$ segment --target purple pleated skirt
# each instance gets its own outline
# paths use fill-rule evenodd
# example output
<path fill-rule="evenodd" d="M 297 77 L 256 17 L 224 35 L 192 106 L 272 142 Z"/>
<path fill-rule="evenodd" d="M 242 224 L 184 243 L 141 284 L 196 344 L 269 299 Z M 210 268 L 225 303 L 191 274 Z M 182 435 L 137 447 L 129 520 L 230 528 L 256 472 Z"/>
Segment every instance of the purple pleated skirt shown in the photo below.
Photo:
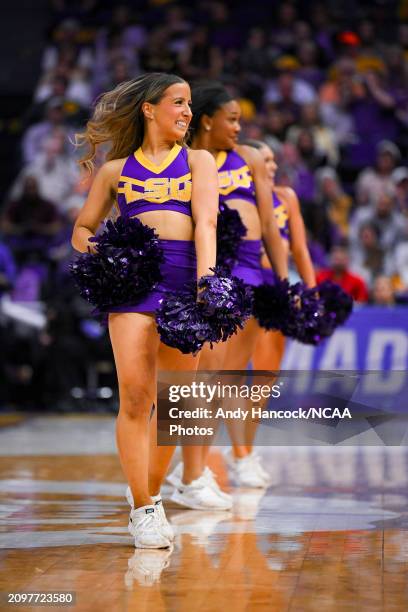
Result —
<path fill-rule="evenodd" d="M 231 274 L 238 277 L 246 283 L 253 286 L 259 286 L 264 282 L 260 263 L 261 251 L 261 240 L 242 240 L 238 250 L 238 258 L 237 262 L 231 271 Z"/>
<path fill-rule="evenodd" d="M 167 291 L 181 290 L 186 282 L 196 281 L 197 275 L 196 254 L 194 241 L 180 240 L 165 240 L 161 239 L 160 244 L 163 250 L 164 256 L 164 261 L 161 265 L 162 280 L 138 303 L 132 304 L 122 305 L 110 308 L 108 312 L 153 312 L 160 306 L 160 301 L 164 296 Z"/>

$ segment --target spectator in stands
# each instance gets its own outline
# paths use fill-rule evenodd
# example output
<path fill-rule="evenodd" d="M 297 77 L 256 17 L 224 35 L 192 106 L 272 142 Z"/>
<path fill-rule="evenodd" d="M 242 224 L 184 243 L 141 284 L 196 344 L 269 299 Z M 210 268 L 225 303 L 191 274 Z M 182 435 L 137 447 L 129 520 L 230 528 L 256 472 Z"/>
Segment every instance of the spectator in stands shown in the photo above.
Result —
<path fill-rule="evenodd" d="M 338 143 L 343 146 L 356 141 L 357 137 L 354 121 L 348 107 L 349 100 L 351 95 L 360 95 L 362 92 L 362 88 L 357 78 L 355 62 L 350 58 L 340 58 L 331 68 L 328 73 L 328 79 L 322 86 L 319 91 L 320 107 L 323 122 L 334 131 Z"/>
<path fill-rule="evenodd" d="M 44 52 L 42 60 L 42 67 L 44 72 L 48 72 L 57 69 L 59 65 L 66 64 L 73 69 L 76 67 L 87 69 L 92 68 L 93 58 L 93 54 L 91 48 L 87 45 L 82 44 L 83 37 L 81 35 L 81 25 L 79 21 L 71 18 L 67 18 L 60 22 L 53 33 L 53 43 L 47 46 Z"/>
<path fill-rule="evenodd" d="M 266 86 L 264 101 L 266 105 L 271 106 L 280 110 L 284 116 L 286 125 L 289 126 L 295 123 L 299 119 L 300 115 L 301 106 L 305 104 L 314 102 L 316 98 L 316 94 L 312 86 L 302 79 L 296 78 L 295 73 L 299 65 L 296 59 L 291 57 L 284 57 L 277 60 L 276 65 L 279 71 L 278 78 L 268 82 Z"/>
<path fill-rule="evenodd" d="M 362 19 L 358 25 L 357 29 L 357 33 L 360 42 L 359 51 L 359 58 L 379 58 L 382 54 L 382 46 L 378 36 L 374 22 L 369 19 Z"/>
<path fill-rule="evenodd" d="M 61 100 L 65 100 L 68 84 L 68 80 L 65 76 L 59 75 L 53 75 L 51 76 L 47 74 L 41 77 L 34 94 L 33 103 L 27 111 L 23 119 L 25 127 L 26 126 L 43 121 L 47 111 L 47 107 L 52 99 L 56 99 L 60 102 Z"/>
<path fill-rule="evenodd" d="M 23 162 L 26 164 L 34 162 L 36 157 L 43 147 L 45 140 L 55 133 L 57 130 L 64 135 L 64 138 L 68 139 L 68 130 L 66 126 L 66 114 L 64 108 L 64 99 L 52 97 L 46 105 L 46 112 L 44 120 L 34 124 L 26 131 L 22 141 L 22 152 Z"/>
<path fill-rule="evenodd" d="M 327 160 L 325 153 L 318 147 L 315 135 L 313 129 L 306 127 L 299 130 L 296 142 L 297 148 L 302 160 L 310 171 L 314 171 L 318 168 L 326 164 Z"/>
<path fill-rule="evenodd" d="M 290 176 L 290 184 L 295 190 L 303 206 L 306 207 L 312 204 L 315 190 L 314 183 L 314 174 L 303 160 L 297 147 L 293 144 L 286 141 L 280 149 L 279 160 L 279 181 L 281 182 L 282 177 L 285 173 L 289 179 Z"/>
<path fill-rule="evenodd" d="M 63 107 L 65 112 L 65 116 L 67 116 L 70 105 L 77 105 L 83 110 L 88 108 L 92 101 L 92 93 L 91 80 L 89 74 L 89 70 L 84 68 L 76 68 L 71 71 L 69 80 L 66 76 L 52 73 L 44 75 L 38 85 L 34 95 L 34 103 L 29 112 L 29 121 L 39 121 L 44 117 L 47 106 L 52 100 L 63 101 Z"/>
<path fill-rule="evenodd" d="M 337 172 L 332 168 L 327 166 L 317 170 L 316 175 L 316 184 L 317 188 L 316 199 L 316 203 L 319 210 L 324 210 L 330 222 L 334 227 L 334 232 L 338 237 L 347 238 L 349 230 L 349 218 L 352 202 L 352 198 L 343 191 Z"/>
<path fill-rule="evenodd" d="M 132 77 L 131 65 L 126 58 L 118 58 L 114 60 L 107 66 L 105 71 L 98 73 L 98 77 L 94 83 L 94 94 L 95 98 L 108 89 L 112 89 L 123 81 L 130 80 Z"/>
<path fill-rule="evenodd" d="M 146 28 L 142 23 L 138 23 L 129 6 L 120 4 L 113 8 L 111 17 L 108 23 L 97 32 L 95 40 L 95 59 L 92 76 L 94 98 L 104 91 L 140 72 L 139 51 L 146 44 L 147 38 Z"/>
<path fill-rule="evenodd" d="M 372 205 L 357 209 L 351 220 L 349 236 L 354 249 L 359 241 L 359 235 L 361 226 L 369 223 L 373 224 L 377 227 L 379 234 L 379 239 L 381 247 L 385 249 L 393 249 L 399 241 L 403 239 L 406 233 L 406 220 L 402 214 L 397 210 L 396 199 L 393 192 L 381 191 L 375 195 Z"/>
<path fill-rule="evenodd" d="M 328 6 L 326 2 L 314 2 L 309 13 L 310 23 L 312 27 L 313 37 L 317 44 L 318 44 L 324 65 L 326 66 L 332 62 L 335 56 L 333 43 L 334 39 L 334 33 L 337 25 L 331 18 L 328 10 Z"/>
<path fill-rule="evenodd" d="M 234 19 L 234 11 L 230 9 L 226 2 L 216 0 L 211 2 L 207 3 L 206 10 L 208 11 L 207 18 L 207 24 L 209 28 L 211 44 L 221 50 L 223 56 L 229 49 L 238 49 L 242 43 L 242 34 L 241 29 Z"/>
<path fill-rule="evenodd" d="M 250 30 L 246 45 L 243 49 L 240 56 L 240 62 L 241 68 L 244 72 L 249 74 L 253 73 L 264 76 L 266 75 L 268 66 L 268 60 L 266 42 L 266 34 L 264 30 L 258 27 Z"/>
<path fill-rule="evenodd" d="M 52 202 L 62 214 L 65 211 L 67 199 L 72 194 L 79 177 L 79 170 L 74 160 L 65 153 L 65 143 L 64 134 L 56 130 L 44 143 L 41 151 L 33 162 L 24 167 L 17 178 L 10 192 L 10 199 L 16 200 L 21 196 L 26 176 L 32 176 L 36 178 L 38 185 L 38 190 L 41 197 Z"/>
<path fill-rule="evenodd" d="M 52 239 L 56 237 L 62 228 L 62 219 L 53 203 L 40 196 L 36 176 L 27 175 L 24 179 L 21 197 L 6 204 L 1 221 L 1 229 L 16 252 L 23 256 L 33 250 L 47 250 L 52 244 Z"/>
<path fill-rule="evenodd" d="M 350 145 L 347 151 L 348 161 L 356 168 L 361 168 L 375 162 L 374 148 L 382 141 L 395 141 L 398 134 L 398 123 L 395 113 L 395 102 L 392 96 L 388 91 L 385 81 L 385 66 L 381 61 L 381 65 L 373 69 L 366 70 L 357 76 L 361 89 L 360 93 L 353 90 L 344 94 L 347 98 L 346 107 L 352 117 L 357 137 L 356 143 Z"/>
<path fill-rule="evenodd" d="M 387 256 L 387 251 L 380 245 L 380 232 L 377 225 L 371 222 L 367 222 L 361 226 L 359 233 L 359 240 L 351 252 L 351 267 L 352 271 L 362 277 L 368 287 L 372 287 L 376 277 L 383 274 L 391 273 L 392 269 L 392 263 Z"/>
<path fill-rule="evenodd" d="M 351 295 L 356 302 L 365 303 L 368 301 L 368 292 L 364 280 L 360 277 L 351 273 L 349 267 L 350 263 L 348 249 L 345 243 L 340 243 L 332 248 L 330 255 L 330 267 L 319 271 L 317 275 L 317 282 L 319 283 L 325 280 L 329 280 L 337 283 L 342 287 L 344 291 Z"/>
<path fill-rule="evenodd" d="M 331 128 L 325 126 L 321 120 L 318 103 L 310 103 L 303 106 L 301 110 L 300 121 L 289 128 L 287 135 L 288 140 L 295 143 L 302 129 L 306 129 L 310 130 L 313 136 L 316 148 L 320 155 L 325 156 L 331 165 L 337 165 L 339 158 L 339 152 L 334 132 Z"/>
<path fill-rule="evenodd" d="M 297 42 L 298 45 L 296 54 L 301 66 L 297 73 L 299 78 L 310 84 L 314 90 L 318 90 L 324 79 L 324 72 L 318 65 L 318 48 L 315 42 L 311 40 L 307 40 L 302 42 Z"/>
<path fill-rule="evenodd" d="M 295 180 L 294 188 L 304 207 L 310 206 L 314 203 L 315 189 L 315 172 L 318 167 L 325 165 L 326 161 L 325 157 L 317 148 L 313 134 L 310 129 L 303 128 L 299 132 L 296 143 L 296 155 L 294 156 L 296 160 L 294 167 L 296 177 Z M 287 162 L 290 152 L 289 143 L 282 149 Z"/>
<path fill-rule="evenodd" d="M 185 7 L 175 4 L 171 4 L 166 10 L 165 19 L 166 27 L 169 40 L 169 47 L 174 53 L 178 54 L 186 48 L 188 36 L 192 29 L 192 25 L 186 17 L 185 11 Z"/>
<path fill-rule="evenodd" d="M 398 148 L 392 141 L 384 140 L 377 145 L 376 152 L 377 153 L 376 164 L 374 168 L 368 168 L 362 171 L 358 177 L 356 188 L 357 203 L 360 205 L 365 205 L 374 200 L 378 193 L 388 189 L 389 193 L 394 191 L 394 182 L 392 174 L 401 156 Z"/>
<path fill-rule="evenodd" d="M 297 17 L 297 10 L 294 3 L 286 1 L 281 3 L 279 5 L 276 23 L 271 29 L 271 40 L 272 44 L 278 47 L 282 52 L 290 52 L 296 44 L 294 27 Z"/>
<path fill-rule="evenodd" d="M 373 288 L 371 296 L 371 302 L 373 305 L 384 306 L 390 307 L 395 305 L 395 297 L 392 282 L 388 276 L 383 275 L 377 277 L 374 282 Z"/>
<path fill-rule="evenodd" d="M 217 79 L 222 69 L 223 63 L 221 54 L 218 48 L 211 44 L 209 38 L 209 32 L 207 27 L 202 26 L 193 30 L 189 36 L 185 47 L 181 52 L 178 60 L 180 71 L 185 79 Z"/>
<path fill-rule="evenodd" d="M 286 126 L 283 115 L 279 110 L 272 108 L 267 110 L 264 120 L 263 125 L 265 133 L 264 137 L 265 141 L 273 151 L 278 152 L 285 140 L 286 134 Z"/>
<path fill-rule="evenodd" d="M 169 48 L 169 33 L 165 27 L 158 27 L 152 31 L 145 45 L 140 52 L 140 65 L 143 71 L 148 72 L 166 72 L 170 73 L 177 70 L 177 54 Z"/>

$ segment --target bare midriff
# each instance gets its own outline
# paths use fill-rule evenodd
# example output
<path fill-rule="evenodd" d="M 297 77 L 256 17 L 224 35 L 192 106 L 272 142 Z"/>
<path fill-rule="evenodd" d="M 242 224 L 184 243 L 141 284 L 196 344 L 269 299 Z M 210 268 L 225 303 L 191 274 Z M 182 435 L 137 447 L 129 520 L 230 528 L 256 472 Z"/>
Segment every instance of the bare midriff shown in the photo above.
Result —
<path fill-rule="evenodd" d="M 175 211 L 163 211 L 158 210 L 152 211 L 144 212 L 134 216 L 133 218 L 137 218 L 144 224 L 155 229 L 160 238 L 166 240 L 194 240 L 194 224 L 191 217 Z"/>

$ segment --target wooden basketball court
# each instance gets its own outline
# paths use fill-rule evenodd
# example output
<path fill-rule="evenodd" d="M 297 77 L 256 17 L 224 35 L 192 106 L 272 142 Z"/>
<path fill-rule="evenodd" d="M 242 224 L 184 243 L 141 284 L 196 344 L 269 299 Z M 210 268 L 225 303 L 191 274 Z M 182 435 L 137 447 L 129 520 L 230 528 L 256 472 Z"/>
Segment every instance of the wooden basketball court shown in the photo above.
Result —
<path fill-rule="evenodd" d="M 75 591 L 76 604 L 66 608 L 81 611 L 180 611 L 239 612 L 257 610 L 306 612 L 381 611 L 404 611 L 408 609 L 408 561 L 407 507 L 408 452 L 402 447 L 271 448 L 261 449 L 274 483 L 266 492 L 230 487 L 221 449 L 214 450 L 210 460 L 223 485 L 234 494 L 234 512 L 204 512 L 184 510 L 167 503 L 166 510 L 177 535 L 173 550 L 135 550 L 127 529 L 128 507 L 124 497 L 125 485 L 114 446 L 114 418 L 105 416 L 2 416 L 0 432 L 0 498 L 1 518 L 0 541 L 0 590 L 4 593 Z M 38 609 L 32 606 L 7 605 L 3 599 L 1 610 Z M 170 493 L 170 487 L 165 488 L 164 497 Z"/>

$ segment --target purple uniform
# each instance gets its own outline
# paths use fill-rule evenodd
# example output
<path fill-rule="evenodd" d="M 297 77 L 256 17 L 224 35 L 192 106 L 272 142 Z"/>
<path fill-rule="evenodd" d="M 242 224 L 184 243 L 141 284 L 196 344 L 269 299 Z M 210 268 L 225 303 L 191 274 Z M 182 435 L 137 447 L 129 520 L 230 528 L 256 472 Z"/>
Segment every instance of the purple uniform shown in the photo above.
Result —
<path fill-rule="evenodd" d="M 187 150 L 176 144 L 161 164 L 157 165 L 145 157 L 140 148 L 126 160 L 119 181 L 117 198 L 120 214 L 126 217 L 131 217 L 147 211 L 162 210 L 170 210 L 191 216 L 191 193 L 192 189 L 191 172 L 189 167 Z"/>
<path fill-rule="evenodd" d="M 236 199 L 244 199 L 256 206 L 256 198 L 255 189 L 252 176 L 249 168 L 244 159 L 236 151 L 222 151 L 218 153 L 216 160 L 218 169 L 219 189 L 219 199 L 220 203 L 228 203 L 229 200 Z"/>
<path fill-rule="evenodd" d="M 274 213 L 281 236 L 284 240 L 288 241 L 290 240 L 289 217 L 288 211 L 286 206 L 278 197 L 274 191 L 273 193 L 273 201 Z"/>
<path fill-rule="evenodd" d="M 192 185 L 187 150 L 176 143 L 160 166 L 155 164 L 145 157 L 140 148 L 126 160 L 119 181 L 117 193 L 117 202 L 120 213 L 124 218 L 130 218 L 148 211 L 162 210 L 178 212 L 191 217 L 191 199 Z M 161 299 L 167 290 L 172 290 L 182 289 L 185 283 L 196 279 L 196 254 L 194 241 L 182 240 L 160 240 L 164 255 L 164 262 L 161 267 L 163 280 L 156 285 L 148 295 L 136 304 L 123 305 L 110 309 L 111 312 L 152 312 L 158 307 Z"/>
<path fill-rule="evenodd" d="M 219 183 L 219 202 L 228 204 L 229 201 L 238 199 L 247 201 L 256 207 L 256 198 L 254 182 L 249 168 L 244 159 L 235 151 L 222 151 L 218 153 L 216 161 L 217 163 Z M 261 244 L 261 240 L 249 240 L 243 239 L 238 250 L 238 258 L 237 262 L 230 273 L 240 278 L 245 282 L 251 285 L 256 286 L 262 284 L 263 280 L 260 264 Z"/>

